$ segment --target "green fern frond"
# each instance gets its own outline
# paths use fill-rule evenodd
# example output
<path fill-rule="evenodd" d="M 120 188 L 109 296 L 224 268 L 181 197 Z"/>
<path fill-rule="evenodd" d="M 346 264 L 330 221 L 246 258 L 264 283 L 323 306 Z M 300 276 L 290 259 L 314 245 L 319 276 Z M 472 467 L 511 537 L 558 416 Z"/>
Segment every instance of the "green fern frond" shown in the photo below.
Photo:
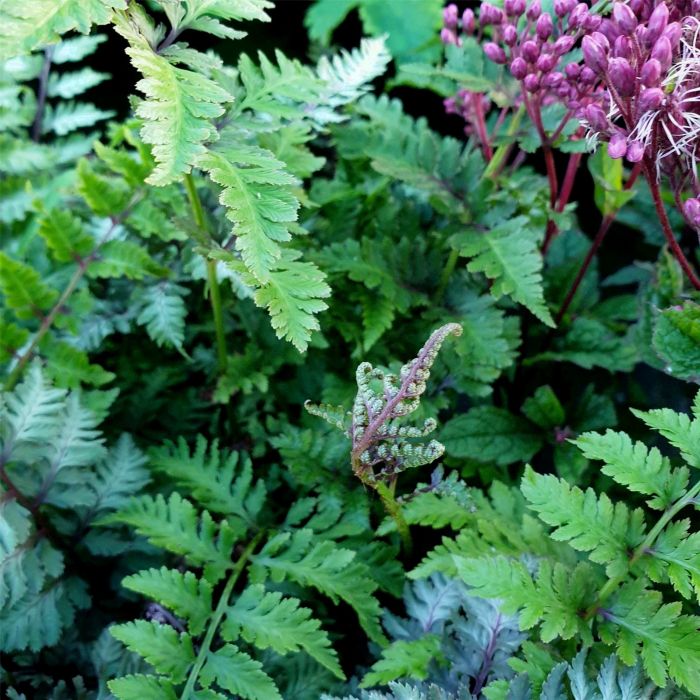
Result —
<path fill-rule="evenodd" d="M 361 683 L 361 687 L 366 688 L 378 685 L 383 685 L 403 677 L 409 677 L 424 681 L 428 675 L 428 667 L 431 662 L 441 657 L 440 647 L 442 638 L 436 634 L 427 634 L 416 640 L 400 640 L 394 642 L 383 650 L 381 659 L 374 664 L 371 669 L 364 677 Z"/>
<path fill-rule="evenodd" d="M 55 208 L 47 211 L 39 218 L 38 231 L 39 235 L 43 238 L 55 259 L 60 262 L 71 262 L 85 257 L 91 252 L 95 245 L 95 241 L 86 230 L 81 220 L 69 211 Z"/>
<path fill-rule="evenodd" d="M 59 40 L 61 35 L 74 30 L 87 35 L 93 25 L 108 24 L 114 10 L 126 9 L 126 0 L 30 0 L 18 4 L 12 0 L 4 0 L 0 5 L 0 22 L 3 26 L 3 34 L 0 43 L 0 58 L 9 58 L 16 55 L 30 52 L 45 45 L 55 43 Z"/>
<path fill-rule="evenodd" d="M 205 576 L 211 582 L 217 582 L 231 566 L 231 557 L 236 534 L 225 521 L 218 526 L 206 509 L 200 516 L 194 506 L 177 493 L 173 493 L 167 501 L 161 494 L 155 498 L 144 496 L 133 500 L 128 506 L 117 513 L 104 519 L 102 523 L 109 524 L 118 522 L 130 525 L 153 544 L 185 557 L 187 561 L 196 566 L 204 566 Z"/>
<path fill-rule="evenodd" d="M 206 56 L 180 45 L 174 45 L 159 54 L 153 49 L 147 37 L 154 29 L 150 19 L 135 5 L 126 13 L 116 13 L 115 28 L 129 43 L 127 51 L 135 68 L 144 76 L 136 86 L 146 97 L 136 108 L 136 112 L 145 122 L 141 132 L 143 140 L 152 146 L 157 165 L 146 181 L 161 187 L 177 180 L 184 174 L 189 173 L 196 159 L 205 152 L 204 143 L 217 139 L 217 133 L 212 120 L 224 114 L 223 104 L 232 101 L 232 96 L 217 83 L 204 75 L 195 68 L 195 64 L 204 61 L 214 65 Z"/>
<path fill-rule="evenodd" d="M 331 647 L 327 634 L 320 628 L 320 623 L 311 617 L 311 611 L 300 606 L 300 601 L 294 598 L 283 597 L 279 592 L 265 592 L 263 585 L 250 585 L 227 611 L 225 620 L 222 624 L 222 635 L 229 641 L 234 641 L 240 636 L 247 642 L 263 650 L 269 648 L 281 655 L 291 652 L 296 652 L 302 649 L 339 678 L 344 679 L 344 675 L 339 665 L 337 655 Z"/>
<path fill-rule="evenodd" d="M 136 320 L 138 324 L 145 326 L 148 336 L 159 346 L 168 345 L 179 350 L 183 349 L 185 330 L 185 321 L 187 310 L 183 297 L 190 292 L 183 286 L 170 282 L 165 282 L 148 287 L 140 298 L 141 308 Z"/>
<path fill-rule="evenodd" d="M 50 308 L 58 296 L 58 292 L 46 284 L 38 273 L 33 268 L 10 257 L 4 252 L 0 251 L 0 291 L 3 295 L 6 306 L 10 308 L 19 319 L 29 319 L 39 316 Z"/>

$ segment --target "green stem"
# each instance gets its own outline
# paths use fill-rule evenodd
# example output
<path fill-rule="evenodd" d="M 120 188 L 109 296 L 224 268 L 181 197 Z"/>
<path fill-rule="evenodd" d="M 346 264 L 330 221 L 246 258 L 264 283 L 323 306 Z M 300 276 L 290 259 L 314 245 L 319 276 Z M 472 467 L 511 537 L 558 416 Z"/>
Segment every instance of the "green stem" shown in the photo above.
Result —
<path fill-rule="evenodd" d="M 512 144 L 508 143 L 504 143 L 497 148 L 493 157 L 488 164 L 484 172 L 484 178 L 492 178 L 497 176 L 503 166 L 504 162 L 511 150 Z M 507 130 L 507 136 L 514 136 L 518 129 L 525 113 L 525 107 L 522 103 L 514 115 Z"/>
<path fill-rule="evenodd" d="M 410 554 L 412 550 L 412 540 L 408 524 L 404 517 L 399 503 L 394 496 L 395 482 L 392 488 L 383 483 L 379 482 L 375 487 L 377 492 L 381 499 L 387 513 L 394 521 L 402 541 L 405 554 Z"/>
<path fill-rule="evenodd" d="M 245 566 L 264 533 L 260 531 L 251 541 L 242 553 L 233 569 L 222 593 L 201 645 L 195 662 L 188 676 L 186 683 L 179 700 L 189 700 L 193 691 L 200 673 L 209 653 L 212 642 L 228 606 L 232 591 Z"/>
<path fill-rule="evenodd" d="M 689 491 L 666 511 L 662 515 L 643 541 L 634 551 L 629 562 L 629 569 L 643 556 L 649 551 L 658 537 L 666 526 L 682 509 L 691 504 L 700 492 L 700 480 Z M 589 607 L 584 616 L 586 620 L 596 613 L 602 604 L 616 589 L 625 579 L 624 575 L 608 580 L 601 590 L 595 603 Z"/>
<path fill-rule="evenodd" d="M 455 249 L 452 249 L 449 254 L 447 261 L 441 275 L 435 295 L 436 301 L 440 301 L 444 295 L 447 286 L 456 266 L 459 256 L 459 251 Z"/>
<path fill-rule="evenodd" d="M 227 354 L 221 297 L 220 289 L 216 272 L 216 261 L 207 259 L 206 264 L 210 300 L 214 319 L 219 370 L 221 374 L 225 374 L 227 367 Z M 206 220 L 202 204 L 196 189 L 196 185 L 192 173 L 187 173 L 184 179 L 185 186 L 195 222 L 200 231 L 206 231 Z"/>

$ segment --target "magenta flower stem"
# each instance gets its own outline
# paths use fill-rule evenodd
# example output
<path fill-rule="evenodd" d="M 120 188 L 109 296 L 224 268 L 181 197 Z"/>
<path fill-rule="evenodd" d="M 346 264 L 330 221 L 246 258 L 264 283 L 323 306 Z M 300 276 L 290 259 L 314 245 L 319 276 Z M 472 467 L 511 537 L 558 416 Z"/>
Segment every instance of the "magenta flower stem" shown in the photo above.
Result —
<path fill-rule="evenodd" d="M 700 290 L 700 280 L 690 264 L 675 238 L 663 203 L 659 186 L 655 173 L 655 167 L 653 161 L 646 157 L 644 164 L 644 171 L 652 196 L 657 214 L 662 227 L 663 232 L 669 247 L 680 265 L 689 281 L 696 290 Z"/>

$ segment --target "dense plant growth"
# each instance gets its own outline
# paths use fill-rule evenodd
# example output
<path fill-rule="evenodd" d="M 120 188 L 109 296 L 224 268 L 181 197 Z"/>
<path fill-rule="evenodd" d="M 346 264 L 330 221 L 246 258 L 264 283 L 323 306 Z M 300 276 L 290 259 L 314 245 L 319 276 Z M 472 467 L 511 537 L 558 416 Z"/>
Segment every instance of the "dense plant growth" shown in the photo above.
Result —
<path fill-rule="evenodd" d="M 0 609 L 0 686 L 9 699 L 152 700 L 463 700 L 700 698 L 700 392 L 700 183 L 700 8 L 696 2 L 527 0 L 442 5 L 442 0 L 327 0 L 277 4 L 263 0 L 0 0 Z"/>

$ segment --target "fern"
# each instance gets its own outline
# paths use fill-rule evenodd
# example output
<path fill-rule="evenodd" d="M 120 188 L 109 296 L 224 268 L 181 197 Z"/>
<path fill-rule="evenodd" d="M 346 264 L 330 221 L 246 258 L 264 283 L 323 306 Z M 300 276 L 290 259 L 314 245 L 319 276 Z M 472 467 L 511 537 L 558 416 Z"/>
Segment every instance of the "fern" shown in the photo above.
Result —
<path fill-rule="evenodd" d="M 683 613 L 681 604 L 650 588 L 648 582 L 669 583 L 685 598 L 697 594 L 698 537 L 689 528 L 689 520 L 676 520 L 677 513 L 695 501 L 700 483 L 688 486 L 688 468 L 673 469 L 657 451 L 632 444 L 628 437 L 610 432 L 603 436 L 585 435 L 578 442 L 588 456 L 605 459 L 605 472 L 626 487 L 652 497 L 650 507 L 663 509 L 654 526 L 647 530 L 642 509 L 631 510 L 590 489 L 585 492 L 552 475 L 539 475 L 527 468 L 521 488 L 532 509 L 546 523 L 554 528 L 549 534 L 552 539 L 565 541 L 576 550 L 588 552 L 590 561 L 597 565 L 539 562 L 535 575 L 521 562 L 504 556 L 464 556 L 455 561 L 456 569 L 477 594 L 504 598 L 507 610 L 519 610 L 523 628 L 541 625 L 540 634 L 544 641 L 578 635 L 590 643 L 595 639 L 615 648 L 622 662 L 631 666 L 640 658 L 645 671 L 656 685 L 664 688 L 669 678 L 692 693 L 699 692 L 700 649 L 695 631 L 697 618 Z M 639 414 L 646 422 L 664 434 L 694 464 L 697 420 L 666 410 Z M 592 632 L 589 626 L 591 618 L 596 621 Z"/>

